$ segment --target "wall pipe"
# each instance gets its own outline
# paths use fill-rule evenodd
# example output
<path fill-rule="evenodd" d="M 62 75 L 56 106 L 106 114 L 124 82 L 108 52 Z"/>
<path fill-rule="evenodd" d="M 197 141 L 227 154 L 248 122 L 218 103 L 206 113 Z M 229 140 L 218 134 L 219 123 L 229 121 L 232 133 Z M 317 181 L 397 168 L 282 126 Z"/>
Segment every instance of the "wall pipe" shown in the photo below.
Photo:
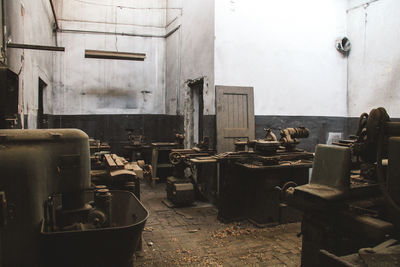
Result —
<path fill-rule="evenodd" d="M 55 51 L 64 52 L 65 50 L 65 48 L 64 47 L 48 46 L 39 45 L 25 44 L 11 43 L 7 43 L 7 48 L 27 49 L 36 50 Z"/>
<path fill-rule="evenodd" d="M 59 27 L 58 32 L 65 33 L 74 33 L 93 34 L 113 35 L 127 36 L 136 37 L 142 37 L 161 38 L 166 38 L 168 37 L 175 32 L 180 28 L 180 25 L 179 25 L 167 33 L 163 35 L 142 34 L 126 33 L 120 32 L 116 32 L 96 31 L 82 30 L 68 29 L 64 29 L 60 28 Z"/>
<path fill-rule="evenodd" d="M 55 31 L 58 31 L 59 30 L 59 26 L 56 14 L 54 5 L 53 0 L 49 0 L 51 7 L 55 23 Z"/>

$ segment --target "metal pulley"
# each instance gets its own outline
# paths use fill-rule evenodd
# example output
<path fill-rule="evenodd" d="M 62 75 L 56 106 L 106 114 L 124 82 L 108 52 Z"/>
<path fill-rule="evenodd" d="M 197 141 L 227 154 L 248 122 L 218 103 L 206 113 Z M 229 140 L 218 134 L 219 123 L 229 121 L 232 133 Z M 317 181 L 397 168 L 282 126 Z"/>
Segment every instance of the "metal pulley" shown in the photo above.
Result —
<path fill-rule="evenodd" d="M 288 181 L 281 187 L 278 186 L 276 187 L 275 188 L 280 191 L 281 197 L 280 197 L 282 201 L 286 201 L 288 199 L 292 198 L 294 192 L 294 188 L 298 186 L 298 185 L 296 182 L 292 181 Z"/>
<path fill-rule="evenodd" d="M 176 152 L 172 152 L 169 154 L 169 158 L 170 162 L 174 165 L 177 165 L 182 162 L 183 157 L 182 156 L 180 153 Z"/>

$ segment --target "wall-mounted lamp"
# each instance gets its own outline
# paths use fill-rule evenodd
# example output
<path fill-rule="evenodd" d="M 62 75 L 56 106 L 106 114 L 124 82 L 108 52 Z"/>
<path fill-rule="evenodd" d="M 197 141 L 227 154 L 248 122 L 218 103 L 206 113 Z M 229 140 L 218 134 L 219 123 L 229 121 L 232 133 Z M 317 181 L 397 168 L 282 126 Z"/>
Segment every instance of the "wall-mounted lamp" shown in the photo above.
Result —
<path fill-rule="evenodd" d="M 341 37 L 343 38 L 338 38 L 336 41 L 336 49 L 341 53 L 345 55 L 348 55 L 351 49 L 351 45 L 350 40 L 346 37 Z"/>

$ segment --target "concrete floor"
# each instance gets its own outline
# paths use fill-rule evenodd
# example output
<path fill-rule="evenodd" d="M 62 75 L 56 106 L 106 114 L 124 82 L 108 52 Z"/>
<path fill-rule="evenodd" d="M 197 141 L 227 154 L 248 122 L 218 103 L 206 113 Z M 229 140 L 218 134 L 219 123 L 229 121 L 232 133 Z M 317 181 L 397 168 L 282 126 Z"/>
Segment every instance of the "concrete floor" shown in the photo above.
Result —
<path fill-rule="evenodd" d="M 161 201 L 166 198 L 165 184 L 158 184 L 155 188 L 151 188 L 146 184 L 142 184 L 142 202 L 150 213 L 143 234 L 143 251 L 136 257 L 134 266 L 300 266 L 301 239 L 295 235 L 300 232 L 300 223 L 295 223 L 268 228 L 258 228 L 247 222 L 241 222 L 226 224 L 220 223 L 217 219 L 217 209 L 208 203 L 200 203 L 195 207 L 170 209 Z"/>

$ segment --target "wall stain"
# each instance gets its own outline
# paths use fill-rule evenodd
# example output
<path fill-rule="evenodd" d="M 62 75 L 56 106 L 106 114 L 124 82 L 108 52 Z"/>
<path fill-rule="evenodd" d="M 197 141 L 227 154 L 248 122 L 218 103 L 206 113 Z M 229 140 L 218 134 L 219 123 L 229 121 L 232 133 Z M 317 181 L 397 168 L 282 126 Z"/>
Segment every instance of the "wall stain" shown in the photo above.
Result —
<path fill-rule="evenodd" d="M 123 96 L 127 96 L 132 95 L 132 93 L 136 94 L 136 91 L 123 88 L 115 88 L 112 87 L 108 88 L 95 88 L 87 89 L 80 94 L 85 95 L 105 96 L 114 97 Z"/>
<path fill-rule="evenodd" d="M 80 94 L 91 99 L 95 98 L 96 108 L 109 108 L 132 109 L 138 109 L 138 99 L 136 90 L 128 90 L 124 88 L 111 88 L 106 89 L 102 88 L 92 88 L 85 90 Z"/>

